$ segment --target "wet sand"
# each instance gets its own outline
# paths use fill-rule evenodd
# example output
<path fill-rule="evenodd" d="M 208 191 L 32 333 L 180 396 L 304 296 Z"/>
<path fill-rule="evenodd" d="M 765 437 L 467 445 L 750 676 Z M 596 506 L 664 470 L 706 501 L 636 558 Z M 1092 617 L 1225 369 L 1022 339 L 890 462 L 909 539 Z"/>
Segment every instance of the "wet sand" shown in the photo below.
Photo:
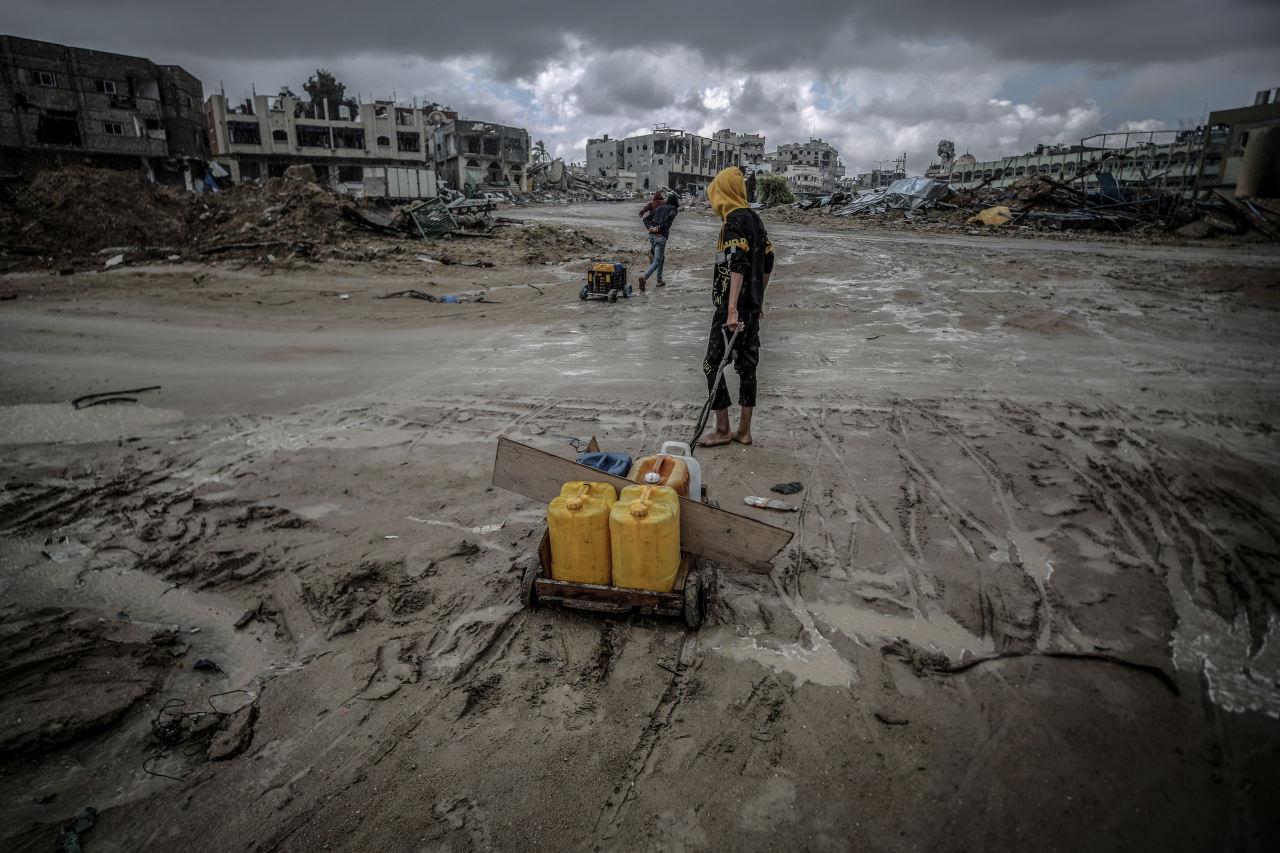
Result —
<path fill-rule="evenodd" d="M 517 576 L 541 532 L 542 506 L 488 486 L 494 443 L 500 434 L 566 454 L 572 437 L 639 454 L 688 435 L 705 393 L 700 368 L 708 326 L 712 220 L 687 214 L 675 226 L 665 289 L 613 305 L 577 300 L 583 260 L 436 268 L 406 256 L 285 268 L 179 265 L 0 279 L 0 389 L 0 602 L 4 606 L 0 824 L 6 849 L 48 850 L 61 824 L 90 804 L 100 810 L 87 850 L 873 849 L 1266 849 L 1280 826 L 1271 796 L 1280 780 L 1280 446 L 1275 438 L 1280 393 L 1280 251 L 1263 247 L 1223 248 L 770 228 L 780 257 L 765 312 L 756 445 L 700 450 L 705 482 L 722 506 L 796 530 L 769 576 L 716 566 L 711 616 L 696 635 L 674 620 L 518 608 Z M 641 242 L 631 205 L 524 208 L 515 214 L 581 232 L 639 268 Z M 174 698 L 222 728 L 162 744 L 152 724 Z M 747 509 L 741 498 L 791 479 L 804 483 L 798 515 Z M 135 403 L 74 410 L 67 401 L 86 393 L 159 384 Z M 434 293 L 486 294 L 490 302 L 448 305 L 374 296 L 427 283 Z"/>

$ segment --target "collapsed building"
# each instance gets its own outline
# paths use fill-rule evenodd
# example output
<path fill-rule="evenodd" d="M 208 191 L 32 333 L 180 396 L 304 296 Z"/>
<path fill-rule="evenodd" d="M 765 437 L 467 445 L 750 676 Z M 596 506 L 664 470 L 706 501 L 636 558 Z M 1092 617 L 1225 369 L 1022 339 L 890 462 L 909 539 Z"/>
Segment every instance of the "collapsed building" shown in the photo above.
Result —
<path fill-rule="evenodd" d="M 527 191 L 526 174 L 530 159 L 530 137 L 526 129 L 487 122 L 464 120 L 455 116 L 432 126 L 431 137 L 426 160 L 444 184 L 456 190 L 496 189 L 518 191 Z"/>
<path fill-rule="evenodd" d="M 1090 136 L 1073 145 L 1037 145 L 1030 153 L 980 161 L 967 152 L 954 160 L 947 169 L 941 164 L 932 165 L 925 176 L 948 180 L 955 189 L 970 189 L 985 185 L 998 189 L 1010 186 L 1023 177 L 1039 175 L 1062 181 L 1075 181 L 1084 189 L 1113 184 L 1120 186 L 1149 185 L 1195 197 L 1206 191 L 1222 190 L 1232 194 L 1244 166 L 1249 139 L 1270 128 L 1280 127 L 1280 89 L 1259 91 L 1254 105 L 1211 112 L 1205 126 L 1191 129 L 1103 133 Z M 1280 130 L 1274 138 L 1270 145 L 1280 145 Z"/>
<path fill-rule="evenodd" d="M 586 168 L 591 175 L 624 183 L 633 182 L 632 189 L 643 191 L 667 188 L 681 192 L 702 193 L 721 169 L 740 164 L 740 150 L 736 141 L 712 139 L 662 125 L 656 125 L 651 133 L 612 140 L 607 134 L 600 138 L 588 140 L 586 148 Z"/>
<path fill-rule="evenodd" d="M 0 34 L 0 161 L 6 171 L 23 172 L 72 164 L 114 168 L 141 168 L 165 183 L 181 183 L 183 173 L 190 179 L 190 160 L 203 161 L 210 154 L 201 109 L 203 94 L 201 82 L 178 65 L 160 65 L 143 58 Z"/>
<path fill-rule="evenodd" d="M 891 161 L 887 161 L 887 166 L 880 163 L 874 168 L 867 172 L 858 174 L 852 182 L 853 186 L 862 189 L 875 189 L 888 187 L 895 182 L 906 178 L 906 156 L 905 153 Z"/>
<path fill-rule="evenodd" d="M 1199 191 L 1225 190 L 1237 195 L 1252 197 L 1276 197 L 1280 178 L 1280 86 L 1257 92 L 1254 105 L 1210 112 L 1201 140 L 1203 154 L 1194 184 Z"/>

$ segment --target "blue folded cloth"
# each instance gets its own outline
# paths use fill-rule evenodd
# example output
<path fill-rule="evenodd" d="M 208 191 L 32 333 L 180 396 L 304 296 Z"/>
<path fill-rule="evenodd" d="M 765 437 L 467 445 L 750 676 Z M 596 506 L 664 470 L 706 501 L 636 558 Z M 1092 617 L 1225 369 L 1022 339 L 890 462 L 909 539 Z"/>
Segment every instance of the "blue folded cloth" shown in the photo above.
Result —
<path fill-rule="evenodd" d="M 632 458 L 628 454 L 612 452 L 586 452 L 578 455 L 577 462 L 615 476 L 626 477 L 632 465 Z"/>

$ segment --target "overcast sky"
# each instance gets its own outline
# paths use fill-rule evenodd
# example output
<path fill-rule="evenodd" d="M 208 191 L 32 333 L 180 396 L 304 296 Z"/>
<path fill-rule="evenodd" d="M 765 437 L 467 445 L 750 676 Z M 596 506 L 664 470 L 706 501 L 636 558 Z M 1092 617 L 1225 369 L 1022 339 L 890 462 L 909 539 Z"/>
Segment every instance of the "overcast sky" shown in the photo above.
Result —
<path fill-rule="evenodd" d="M 910 173 L 922 173 L 942 137 L 981 158 L 1023 152 L 1040 142 L 1071 142 L 1103 130 L 1175 128 L 1202 120 L 1207 110 L 1251 104 L 1256 90 L 1280 85 L 1280 2 L 1269 0 L 1078 0 L 1043 3 L 884 0 L 868 3 L 803 0 L 606 3 L 515 2 L 415 3 L 248 0 L 2 0 L 0 32 L 146 57 L 183 66 L 203 80 L 206 95 L 223 87 L 230 98 L 300 86 L 318 66 L 332 70 L 353 94 L 445 102 L 469 116 L 524 126 L 558 156 L 582 161 L 586 137 L 637 133 L 660 121 L 703 135 L 724 127 L 767 134 L 767 148 L 815 135 L 836 144 L 851 174 L 906 151 Z"/>

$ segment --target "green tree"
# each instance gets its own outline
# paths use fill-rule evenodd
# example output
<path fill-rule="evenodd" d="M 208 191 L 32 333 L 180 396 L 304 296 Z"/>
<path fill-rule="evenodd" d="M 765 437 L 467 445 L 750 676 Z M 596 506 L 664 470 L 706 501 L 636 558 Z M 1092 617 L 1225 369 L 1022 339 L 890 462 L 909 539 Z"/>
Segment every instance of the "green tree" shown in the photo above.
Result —
<path fill-rule="evenodd" d="M 795 198 L 788 182 L 783 175 L 763 175 L 758 179 L 757 190 L 763 207 L 767 208 L 782 204 L 789 204 L 794 202 Z"/>
<path fill-rule="evenodd" d="M 547 162 L 551 159 L 543 140 L 538 140 L 533 147 L 533 163 L 539 163 Z"/>
<path fill-rule="evenodd" d="M 338 107 L 342 105 L 349 106 L 354 114 L 358 109 L 358 105 L 354 99 L 346 97 L 345 85 L 336 79 L 332 73 L 325 69 L 317 69 L 314 75 L 304 84 L 303 88 L 310 98 L 312 104 L 320 110 L 320 104 L 324 103 L 328 117 L 336 119 L 338 115 Z"/>

